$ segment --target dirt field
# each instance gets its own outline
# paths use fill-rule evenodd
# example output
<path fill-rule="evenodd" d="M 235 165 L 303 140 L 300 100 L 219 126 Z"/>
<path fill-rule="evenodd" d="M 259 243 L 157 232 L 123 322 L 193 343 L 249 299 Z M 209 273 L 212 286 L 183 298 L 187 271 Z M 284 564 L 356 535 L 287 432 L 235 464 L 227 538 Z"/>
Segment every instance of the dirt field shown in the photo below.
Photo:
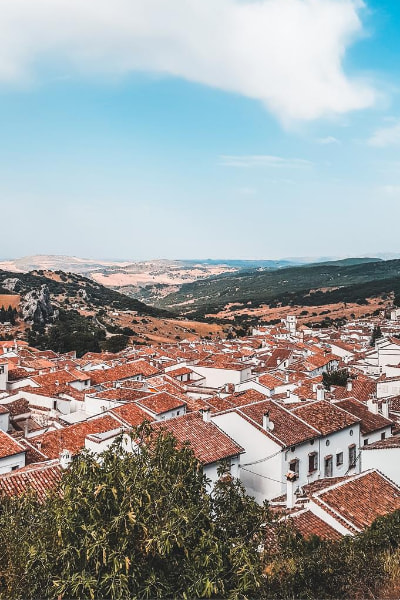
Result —
<path fill-rule="evenodd" d="M 20 300 L 20 296 L 18 295 L 4 295 L 0 294 L 0 309 L 3 305 L 6 310 L 10 305 L 13 308 L 17 309 L 19 308 Z"/>
<path fill-rule="evenodd" d="M 211 318 L 221 318 L 233 320 L 235 316 L 240 316 L 247 315 L 250 317 L 256 317 L 263 321 L 268 321 L 285 318 L 287 314 L 292 314 L 298 317 L 299 322 L 317 322 L 322 320 L 326 317 L 333 319 L 345 317 L 349 319 L 353 318 L 353 314 L 355 318 L 359 318 L 376 310 L 382 310 L 385 306 L 385 302 L 380 298 L 370 298 L 367 305 L 362 305 L 350 303 L 341 303 L 317 306 L 305 307 L 300 307 L 284 306 L 277 308 L 270 308 L 267 306 L 262 306 L 252 309 L 251 307 L 241 308 L 234 310 L 228 310 L 239 306 L 236 304 L 230 304 L 226 306 L 224 310 L 216 314 L 206 315 Z"/>

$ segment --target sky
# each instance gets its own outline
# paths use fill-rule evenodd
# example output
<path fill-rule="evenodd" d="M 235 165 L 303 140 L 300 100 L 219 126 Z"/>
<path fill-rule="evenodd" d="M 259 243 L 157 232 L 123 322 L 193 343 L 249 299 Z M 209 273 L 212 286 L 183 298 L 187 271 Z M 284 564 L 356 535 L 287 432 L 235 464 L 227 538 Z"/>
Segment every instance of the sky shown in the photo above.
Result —
<path fill-rule="evenodd" d="M 263 259 L 302 256 L 361 256 L 400 252 L 400 2 L 391 0 L 134 0 L 2 0 L 0 7 L 0 259 L 36 254 L 60 254 L 86 257 L 137 260 L 156 258 L 222 258 Z"/>

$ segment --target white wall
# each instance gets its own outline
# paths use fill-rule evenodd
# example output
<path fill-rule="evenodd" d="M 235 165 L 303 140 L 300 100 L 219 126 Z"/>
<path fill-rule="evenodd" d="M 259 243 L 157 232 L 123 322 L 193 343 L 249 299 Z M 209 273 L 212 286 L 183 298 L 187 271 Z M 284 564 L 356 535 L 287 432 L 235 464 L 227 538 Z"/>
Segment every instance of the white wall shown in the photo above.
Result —
<path fill-rule="evenodd" d="M 227 383 L 237 384 L 243 382 L 251 377 L 251 366 L 247 367 L 241 371 L 232 369 L 220 369 L 195 365 L 195 369 L 198 374 L 203 376 L 206 380 L 204 385 L 209 387 L 218 388 Z"/>
<path fill-rule="evenodd" d="M 12 471 L 14 467 L 20 468 L 25 466 L 25 451 L 15 455 L 5 457 L 0 459 L 0 474 L 6 473 Z"/>
<path fill-rule="evenodd" d="M 1 391 L 5 391 L 7 390 L 8 370 L 8 364 L 4 363 L 6 364 L 0 364 L 0 389 Z"/>
<path fill-rule="evenodd" d="M 400 395 L 400 378 L 396 378 L 395 380 L 383 381 L 377 381 L 377 398 L 381 398 L 389 396 L 394 396 Z"/>
<path fill-rule="evenodd" d="M 361 451 L 362 470 L 377 469 L 397 484 L 400 485 L 400 447 L 398 448 L 372 449 L 366 449 Z"/>
<path fill-rule="evenodd" d="M 115 408 L 124 404 L 124 402 L 117 401 L 100 398 L 89 396 L 85 396 L 85 399 L 83 409 L 88 415 L 96 415 L 100 414 L 106 410 L 110 409 Z"/>
<path fill-rule="evenodd" d="M 374 432 L 366 434 L 367 435 L 361 435 L 361 441 L 360 446 L 363 447 L 364 445 L 364 440 L 366 439 L 368 440 L 368 444 L 371 444 L 382 439 L 381 434 L 385 432 L 385 438 L 388 438 L 392 436 L 392 430 L 391 425 L 387 427 L 383 428 Z M 364 466 L 363 469 L 364 471 Z"/>
<path fill-rule="evenodd" d="M 245 449 L 245 453 L 240 456 L 240 479 L 245 487 L 247 493 L 261 503 L 266 499 L 270 499 L 283 493 L 285 485 L 280 482 L 283 481 L 282 468 L 281 446 L 236 413 L 232 412 L 224 414 L 212 416 L 212 421 L 240 445 Z M 272 455 L 276 455 L 260 463 L 246 466 L 244 465 Z"/>
<path fill-rule="evenodd" d="M 7 432 L 9 428 L 9 413 L 0 413 L 0 430 Z"/>

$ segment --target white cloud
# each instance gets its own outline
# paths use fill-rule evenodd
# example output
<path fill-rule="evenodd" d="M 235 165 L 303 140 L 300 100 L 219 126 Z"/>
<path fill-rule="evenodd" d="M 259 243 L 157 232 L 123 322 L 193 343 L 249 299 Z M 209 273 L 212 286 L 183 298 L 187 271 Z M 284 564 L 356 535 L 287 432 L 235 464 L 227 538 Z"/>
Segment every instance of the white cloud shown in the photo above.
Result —
<path fill-rule="evenodd" d="M 322 145 L 340 144 L 340 141 L 336 138 L 332 136 L 328 136 L 326 137 L 317 139 L 316 142 Z"/>
<path fill-rule="evenodd" d="M 393 145 L 400 145 L 400 121 L 397 121 L 392 124 L 386 127 L 381 128 L 375 131 L 373 135 L 369 138 L 368 143 L 371 146 L 379 147 L 381 148 Z"/>
<path fill-rule="evenodd" d="M 81 73 L 120 75 L 134 71 L 149 71 L 175 76 L 259 100 L 281 120 L 303 119 L 307 120 L 367 107 L 375 102 L 375 93 L 367 83 L 345 74 L 342 63 L 347 47 L 363 32 L 359 14 L 364 4 L 358 0 L 111 0 L 2 0 L 0 4 L 0 81 L 8 82 L 29 80 L 42 63 L 65 73 L 67 66 Z"/>
<path fill-rule="evenodd" d="M 284 158 L 276 156 L 266 155 L 221 155 L 219 164 L 223 166 L 231 167 L 250 168 L 248 167 L 277 168 L 303 168 L 312 166 L 311 162 L 307 160 L 296 158 Z"/>
<path fill-rule="evenodd" d="M 389 184 L 382 186 L 382 188 L 381 188 L 384 193 L 391 196 L 400 196 L 400 185 L 394 185 Z"/>

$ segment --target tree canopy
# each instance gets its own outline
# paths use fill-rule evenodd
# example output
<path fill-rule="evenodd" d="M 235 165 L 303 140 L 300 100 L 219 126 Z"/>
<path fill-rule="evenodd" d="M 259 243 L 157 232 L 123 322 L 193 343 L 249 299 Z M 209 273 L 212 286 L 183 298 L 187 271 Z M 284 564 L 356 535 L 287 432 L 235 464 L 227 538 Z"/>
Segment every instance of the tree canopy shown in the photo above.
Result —
<path fill-rule="evenodd" d="M 64 473 L 59 488 L 43 500 L 30 493 L 17 497 L 0 499 L 0 599 L 41 598 L 78 599 L 165 598 L 373 598 L 378 596 L 395 597 L 400 588 L 399 568 L 400 511 L 379 519 L 364 533 L 332 542 L 313 537 L 307 541 L 294 531 L 290 521 L 281 522 L 272 515 L 267 505 L 260 506 L 246 494 L 242 484 L 230 476 L 227 465 L 221 464 L 219 478 L 211 495 L 202 469 L 189 446 L 177 447 L 176 440 L 165 432 L 150 438 L 148 425 L 135 430 L 133 439 L 141 451 L 125 452 L 122 438 L 97 458 L 88 452 L 83 452 Z"/>

